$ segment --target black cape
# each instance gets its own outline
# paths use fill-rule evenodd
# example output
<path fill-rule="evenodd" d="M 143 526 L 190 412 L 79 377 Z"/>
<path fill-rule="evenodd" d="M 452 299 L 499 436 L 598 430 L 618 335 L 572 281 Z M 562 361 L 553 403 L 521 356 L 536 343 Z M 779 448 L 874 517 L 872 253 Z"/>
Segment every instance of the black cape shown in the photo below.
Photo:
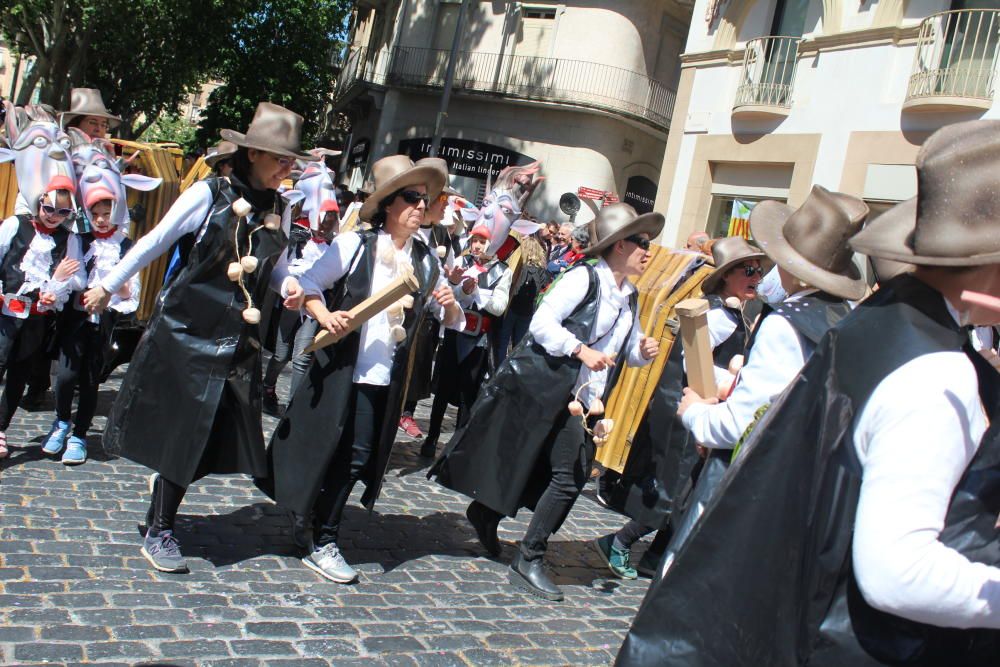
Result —
<path fill-rule="evenodd" d="M 853 447 L 852 424 L 871 392 L 890 372 L 924 353 L 962 350 L 968 338 L 950 316 L 940 295 L 910 276 L 901 276 L 880 290 L 824 338 L 801 373 L 759 422 L 725 477 L 717 494 L 661 579 L 653 582 L 617 658 L 617 665 L 682 665 L 687 666 L 790 665 L 996 665 L 1000 650 L 998 631 L 945 629 L 912 622 L 870 608 L 858 592 L 851 571 L 851 540 L 862 474 Z M 991 425 L 957 488 L 939 539 L 975 562 L 1000 565 L 1000 545 L 994 525 L 1000 508 L 1000 429 L 997 373 L 972 352 Z M 872 345 L 873 335 L 884 344 Z"/>
<path fill-rule="evenodd" d="M 678 341 L 673 346 L 651 399 L 634 437 L 621 477 L 615 480 L 610 489 L 609 506 L 650 528 L 661 529 L 666 527 L 674 510 L 680 503 L 690 485 L 691 476 L 699 460 L 695 446 L 677 414 L 677 408 L 681 400 L 683 387 L 687 385 L 686 375 L 683 369 L 683 347 Z M 711 308 L 725 308 L 737 318 L 737 326 L 732 335 L 713 349 L 713 365 L 726 370 L 733 356 L 744 353 L 747 337 L 746 327 L 740 310 L 727 308 L 718 295 L 707 295 Z"/>
<path fill-rule="evenodd" d="M 266 472 L 261 421 L 262 395 L 260 325 L 246 324 L 241 314 L 246 305 L 243 291 L 225 275 L 229 263 L 235 260 L 233 241 L 237 219 L 230 205 L 241 196 L 242 186 L 216 177 L 207 180 L 214 198 L 201 240 L 191 233 L 179 242 L 181 265 L 159 295 L 156 308 L 141 339 L 111 411 L 104 435 L 104 449 L 158 471 L 163 477 L 184 487 L 205 474 L 242 473 L 260 475 Z M 286 247 L 287 237 L 283 230 L 257 229 L 264 216 L 258 215 L 258 223 L 243 224 L 240 231 L 240 251 L 247 249 L 247 232 L 253 231 L 253 255 L 258 258 L 258 269 L 244 276 L 244 283 L 257 305 L 263 301 L 274 264 Z M 275 193 L 273 207 L 280 212 L 280 199 Z"/>
<path fill-rule="evenodd" d="M 547 486 L 550 476 L 547 464 L 540 455 L 561 413 L 565 410 L 580 369 L 580 360 L 569 357 L 555 357 L 545 352 L 529 333 L 500 366 L 472 406 L 467 424 L 455 433 L 442 455 L 429 472 L 442 485 L 472 498 L 502 514 L 513 517 L 521 507 L 533 508 Z M 590 284 L 587 295 L 561 325 L 582 341 L 591 342 L 600 300 L 598 278 L 592 264 L 584 261 L 569 270 L 589 272 Z M 609 392 L 621 367 L 620 363 L 606 386 Z M 634 315 L 637 309 L 634 297 L 631 306 Z"/>
<path fill-rule="evenodd" d="M 320 492 L 329 466 L 334 457 L 347 421 L 353 376 L 361 339 L 361 331 L 357 330 L 331 346 L 316 350 L 308 372 L 299 385 L 272 437 L 267 456 L 268 476 L 257 481 L 258 486 L 279 504 L 305 516 L 311 511 Z M 380 492 L 383 477 L 388 465 L 402 408 L 409 370 L 412 364 L 414 333 L 428 315 L 424 304 L 438 282 L 440 263 L 419 237 L 414 237 L 411 250 L 413 267 L 420 286 L 414 297 L 414 306 L 406 311 L 404 326 L 408 336 L 395 347 L 385 412 L 375 439 L 373 457 L 362 478 L 365 488 L 362 503 L 371 510 Z M 330 311 L 348 310 L 370 296 L 376 254 L 377 232 L 361 232 L 360 256 L 353 271 L 343 277 L 325 296 Z"/>

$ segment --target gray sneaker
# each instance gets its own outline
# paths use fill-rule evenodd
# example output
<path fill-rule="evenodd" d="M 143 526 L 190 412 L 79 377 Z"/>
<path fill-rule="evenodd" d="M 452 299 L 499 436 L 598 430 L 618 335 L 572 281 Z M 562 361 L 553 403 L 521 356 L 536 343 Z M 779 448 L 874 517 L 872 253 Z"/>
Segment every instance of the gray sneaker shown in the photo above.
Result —
<path fill-rule="evenodd" d="M 189 571 L 185 560 L 181 553 L 179 543 L 173 535 L 172 531 L 166 530 L 153 537 L 148 531 L 140 552 L 158 571 L 170 573 L 182 573 Z"/>
<path fill-rule="evenodd" d="M 305 565 L 327 579 L 339 583 L 351 583 L 357 579 L 358 573 L 347 563 L 336 544 L 332 543 L 316 547 L 311 554 L 302 560 Z"/>

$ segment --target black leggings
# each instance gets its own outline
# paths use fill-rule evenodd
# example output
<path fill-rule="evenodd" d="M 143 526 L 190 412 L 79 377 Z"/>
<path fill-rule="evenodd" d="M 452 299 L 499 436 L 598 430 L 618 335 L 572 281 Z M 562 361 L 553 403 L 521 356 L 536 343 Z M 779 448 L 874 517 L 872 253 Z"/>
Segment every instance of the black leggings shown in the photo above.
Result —
<path fill-rule="evenodd" d="M 343 512 L 355 484 L 364 474 L 370 464 L 380 433 L 381 423 L 384 417 L 388 392 L 388 387 L 363 384 L 352 384 L 349 412 L 351 416 L 342 434 L 333 458 L 327 469 L 324 485 L 314 507 L 315 516 L 320 525 L 315 541 L 318 547 L 337 542 Z"/>
<path fill-rule="evenodd" d="M 153 508 L 153 519 L 151 524 L 148 528 L 154 537 L 161 532 L 167 530 L 173 531 L 177 512 L 185 494 L 187 487 L 175 483 L 160 476 L 156 482 L 151 500 Z"/>
<path fill-rule="evenodd" d="M 23 320 L 0 314 L 0 374 L 5 374 L 5 384 L 2 399 L 0 403 L 0 432 L 6 431 L 24 393 L 25 387 L 39 363 L 38 359 L 42 354 L 49 325 L 48 316 L 32 316 Z M 44 363 L 50 363 L 45 358 Z"/>
<path fill-rule="evenodd" d="M 617 532 L 615 536 L 620 543 L 627 548 L 630 549 L 635 542 L 656 530 L 637 521 L 631 520 Z M 658 554 L 662 554 L 666 549 L 668 543 L 673 531 L 670 526 L 658 531 L 648 549 L 647 553 Z"/>
<path fill-rule="evenodd" d="M 85 438 L 96 412 L 99 384 L 99 369 L 95 368 L 93 356 L 101 353 L 102 340 L 100 330 L 95 326 L 85 322 L 69 335 L 65 335 L 60 342 L 59 357 L 55 385 L 56 416 L 58 420 L 66 422 L 71 421 L 74 390 L 79 387 L 79 399 L 73 435 Z"/>

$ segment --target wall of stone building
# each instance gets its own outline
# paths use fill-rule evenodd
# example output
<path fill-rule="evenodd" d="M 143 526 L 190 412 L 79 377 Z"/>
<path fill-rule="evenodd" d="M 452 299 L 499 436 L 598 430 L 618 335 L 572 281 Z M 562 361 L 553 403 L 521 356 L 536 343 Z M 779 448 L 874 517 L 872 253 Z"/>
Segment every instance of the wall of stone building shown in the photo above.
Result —
<path fill-rule="evenodd" d="M 628 179 L 633 176 L 643 176 L 655 182 L 659 175 L 665 139 L 611 116 L 580 112 L 537 104 L 455 97 L 451 102 L 445 137 L 477 141 L 511 150 L 541 161 L 546 179 L 529 205 L 529 212 L 543 219 L 565 218 L 558 210 L 559 197 L 565 192 L 574 192 L 581 186 L 613 191 L 623 194 Z M 397 152 L 400 140 L 431 136 L 438 107 L 438 96 L 411 92 L 389 91 L 377 122 L 370 118 L 356 125 L 356 137 L 370 130 L 374 141 L 370 163 L 380 157 Z M 577 220 L 582 223 L 593 215 L 584 209 Z"/>

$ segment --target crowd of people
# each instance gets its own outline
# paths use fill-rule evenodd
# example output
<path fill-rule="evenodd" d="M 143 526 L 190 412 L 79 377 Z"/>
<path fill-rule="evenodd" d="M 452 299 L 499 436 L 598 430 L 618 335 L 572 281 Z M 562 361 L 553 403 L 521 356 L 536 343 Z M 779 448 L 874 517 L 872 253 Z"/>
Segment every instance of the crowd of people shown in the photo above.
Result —
<path fill-rule="evenodd" d="M 227 129 L 205 159 L 213 174 L 187 188 L 149 234 L 130 240 L 124 187 L 155 188 L 154 179 L 128 178 L 105 135 L 118 122 L 93 91 L 80 89 L 59 119 L 42 107 L 7 108 L 3 160 L 14 161 L 20 193 L 15 214 L 0 224 L 0 370 L 5 374 L 0 413 L 0 458 L 10 454 L 5 433 L 27 386 L 55 362 L 56 419 L 41 449 L 69 466 L 82 464 L 116 319 L 138 309 L 140 271 L 162 256 L 170 259 L 165 279 L 106 423 L 103 448 L 153 469 L 141 552 L 155 570 L 175 574 L 188 570 L 174 522 L 189 485 L 209 474 L 246 474 L 288 514 L 304 566 L 335 583 L 359 578 L 339 546 L 344 511 L 356 482 L 364 483 L 363 506 L 374 508 L 400 430 L 418 442 L 432 480 L 471 499 L 465 513 L 486 553 L 500 557 L 499 523 L 526 507 L 533 513 L 508 570 L 510 583 L 548 602 L 564 599 L 543 563 L 549 547 L 595 470 L 595 455 L 615 430 L 607 402 L 624 368 L 657 365 L 657 387 L 642 413 L 626 467 L 601 474 L 597 498 L 629 519 L 619 530 L 593 539 L 594 547 L 615 577 L 653 579 L 617 660 L 624 665 L 850 664 L 989 665 L 1000 656 L 1000 462 L 997 312 L 988 298 L 1000 296 L 1000 188 L 1000 121 L 974 121 L 945 126 L 926 141 L 917 159 L 918 195 L 872 221 L 864 200 L 815 185 L 798 207 L 770 200 L 756 204 L 749 218 L 753 241 L 692 233 L 683 249 L 655 250 L 665 218 L 618 202 L 601 207 L 586 225 L 539 223 L 526 210 L 542 179 L 540 163 L 506 168 L 494 177 L 480 206 L 451 188 L 445 160 L 389 155 L 372 164 L 372 186 L 356 200 L 337 186 L 324 150 L 301 147 L 301 116 L 262 101 L 245 133 Z M 636 283 L 656 251 L 684 254 L 690 261 L 677 284 L 696 279 L 707 304 L 708 361 L 644 327 Z M 687 386 L 689 365 L 709 363 L 718 393 L 703 397 Z M 458 407 L 456 434 L 438 447 L 448 406 Z M 293 370 L 287 405 L 278 399 L 277 377 L 289 362 Z M 420 400 L 432 400 L 426 437 L 412 416 Z M 632 550 L 640 539 L 656 533 L 643 558 L 633 565 Z M 266 444 L 261 412 L 279 417 Z M 862 255 L 872 261 L 872 279 L 858 267 Z M 266 354 L 269 322 L 276 339 Z"/>

